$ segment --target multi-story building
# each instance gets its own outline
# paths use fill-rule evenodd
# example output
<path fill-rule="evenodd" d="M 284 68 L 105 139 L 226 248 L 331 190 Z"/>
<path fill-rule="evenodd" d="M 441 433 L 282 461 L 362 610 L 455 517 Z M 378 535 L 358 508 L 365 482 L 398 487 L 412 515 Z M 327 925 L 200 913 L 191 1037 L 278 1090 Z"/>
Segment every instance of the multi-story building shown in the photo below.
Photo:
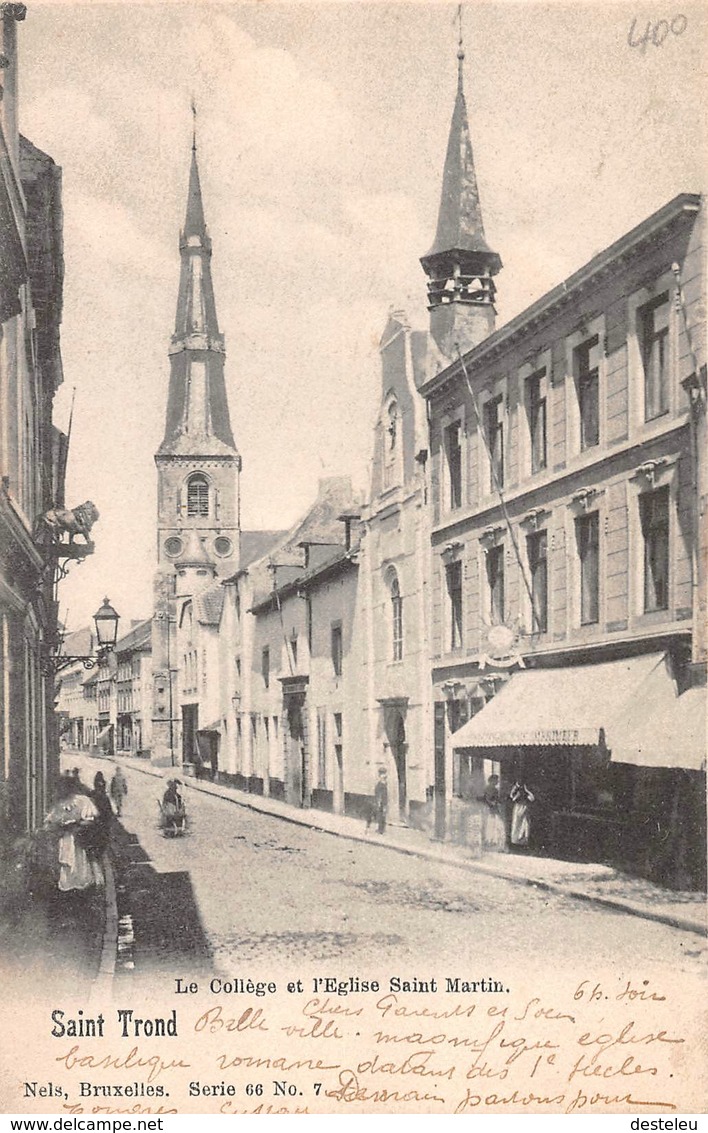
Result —
<path fill-rule="evenodd" d="M 700 622 L 705 605 L 705 570 L 700 568 L 701 509 L 698 486 L 706 481 L 699 435 L 705 428 L 705 268 L 702 201 L 692 194 L 679 195 L 502 328 L 494 327 L 494 277 L 502 264 L 485 239 L 460 79 L 436 242 L 422 262 L 429 279 L 431 337 L 440 355 L 419 387 L 427 402 L 430 423 L 432 532 L 432 671 L 435 705 L 434 771 L 440 828 L 455 826 L 462 805 L 464 837 L 480 841 L 479 803 L 487 773 L 500 774 L 502 800 L 518 777 L 535 791 L 532 843 L 539 851 L 613 858 L 667 878 L 671 861 L 680 880 L 695 882 L 702 870 L 705 729 L 705 690 L 684 692 L 705 679 L 705 638 Z M 667 712 L 691 742 L 671 742 L 660 725 Z M 641 715 L 653 718 L 653 733 L 638 741 Z M 676 855 L 676 840 L 693 851 Z"/>
<path fill-rule="evenodd" d="M 148 755 L 151 747 L 152 705 L 151 628 L 151 618 L 133 624 L 130 630 L 117 643 L 115 648 L 116 666 L 116 750 L 118 754 Z"/>
<path fill-rule="evenodd" d="M 52 400 L 62 378 L 59 338 L 62 303 L 63 262 L 62 248 L 61 172 L 52 160 L 20 135 L 18 125 L 18 22 L 25 18 L 25 5 L 6 2 L 0 6 L 0 238 L 0 677 L 0 826 L 5 834 L 32 829 L 41 821 L 49 800 L 51 779 L 58 769 L 58 734 L 55 726 L 51 658 L 57 639 L 54 547 L 36 540 L 36 518 L 62 502 L 67 439 L 52 426 Z"/>
<path fill-rule="evenodd" d="M 357 568 L 355 550 L 351 540 L 352 520 L 347 513 L 354 503 L 349 478 L 334 478 L 321 480 L 317 500 L 288 533 L 279 533 L 268 553 L 253 561 L 225 583 L 224 638 L 230 641 L 223 660 L 232 682 L 227 683 L 235 720 L 224 771 L 237 786 L 283 799 L 298 807 L 311 805 L 344 810 L 347 782 L 342 762 L 344 717 L 355 734 L 361 727 L 360 715 L 350 710 L 360 684 L 360 673 L 344 660 L 355 636 Z"/>
<path fill-rule="evenodd" d="M 83 684 L 83 742 L 82 746 L 84 750 L 91 752 L 97 750 L 98 746 L 99 725 L 98 702 L 98 684 L 99 672 L 97 668 L 93 668 L 85 677 Z"/>
<path fill-rule="evenodd" d="M 55 687 L 56 712 L 59 719 L 61 738 L 64 743 L 81 750 L 88 743 L 85 727 L 85 706 L 84 685 L 89 673 L 79 659 L 67 664 L 57 673 Z M 62 655 L 79 658 L 94 653 L 95 643 L 93 632 L 87 627 L 64 636 L 62 644 Z"/>
<path fill-rule="evenodd" d="M 429 585 L 428 429 L 424 403 L 416 389 L 426 376 L 427 335 L 411 329 L 403 313 L 391 313 L 380 344 L 381 368 L 381 397 L 375 429 L 371 484 L 363 516 L 357 601 L 362 625 L 361 679 L 365 694 L 366 726 L 348 750 L 355 752 L 366 780 L 365 794 L 370 795 L 380 766 L 387 770 L 392 818 L 424 826 L 430 820 L 432 727 L 429 650 Z"/>

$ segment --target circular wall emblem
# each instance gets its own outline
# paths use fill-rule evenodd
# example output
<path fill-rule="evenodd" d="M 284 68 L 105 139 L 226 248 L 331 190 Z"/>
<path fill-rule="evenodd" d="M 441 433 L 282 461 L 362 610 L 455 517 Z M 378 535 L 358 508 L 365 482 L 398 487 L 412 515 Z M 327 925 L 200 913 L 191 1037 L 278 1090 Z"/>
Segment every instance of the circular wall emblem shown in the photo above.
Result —
<path fill-rule="evenodd" d="M 182 539 L 176 536 L 172 536 L 165 539 L 164 549 L 166 554 L 170 557 L 177 557 L 183 551 L 183 544 Z"/>
<path fill-rule="evenodd" d="M 233 547 L 231 540 L 224 536 L 217 536 L 214 542 L 214 549 L 217 554 L 223 557 L 229 556 L 232 553 Z"/>
<path fill-rule="evenodd" d="M 505 625 L 497 625 L 490 628 L 487 637 L 488 650 L 491 655 L 498 655 L 502 656 L 510 653 L 516 640 L 516 635 L 512 629 Z"/>

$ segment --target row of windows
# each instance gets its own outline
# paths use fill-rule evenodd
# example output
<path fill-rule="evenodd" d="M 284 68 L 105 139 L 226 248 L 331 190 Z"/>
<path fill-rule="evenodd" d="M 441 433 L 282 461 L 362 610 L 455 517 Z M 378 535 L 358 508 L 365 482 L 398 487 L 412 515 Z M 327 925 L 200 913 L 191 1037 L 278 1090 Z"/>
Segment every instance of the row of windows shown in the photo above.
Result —
<path fill-rule="evenodd" d="M 329 713 L 325 707 L 317 708 L 317 759 L 312 787 L 323 789 L 328 787 L 327 765 L 328 743 L 328 722 L 331 717 L 332 724 L 332 749 L 336 766 L 341 774 L 343 767 L 343 714 L 339 712 Z M 277 746 L 280 722 L 277 716 L 270 717 L 252 713 L 250 717 L 251 738 L 254 751 L 258 752 L 260 745 L 260 733 L 262 728 L 262 735 L 266 748 L 270 748 L 271 738 Z M 242 754 L 243 737 L 242 726 L 242 717 L 238 716 L 236 722 L 236 741 L 238 753 Z"/>
<path fill-rule="evenodd" d="M 343 669 L 343 647 L 342 626 L 341 622 L 331 622 L 331 657 L 334 675 L 341 676 Z M 261 674 L 264 686 L 267 690 L 271 683 L 271 663 L 270 646 L 264 646 L 261 651 Z M 297 666 L 298 652 L 298 642 L 297 635 L 293 634 L 288 642 L 289 655 L 294 670 Z M 237 666 L 240 666 L 240 660 L 237 658 Z"/>
<path fill-rule="evenodd" d="M 669 348 L 670 298 L 668 290 L 638 308 L 635 315 L 636 335 L 643 388 L 644 420 L 652 421 L 668 413 L 670 405 L 670 352 Z M 601 344 L 599 333 L 589 335 L 571 349 L 572 386 L 575 395 L 576 449 L 581 452 L 599 445 L 601 440 L 600 385 Z M 544 365 L 522 380 L 522 398 L 527 436 L 527 470 L 532 476 L 548 466 L 548 372 Z M 507 425 L 503 394 L 496 394 L 484 403 L 481 413 L 481 430 L 488 461 L 488 491 L 497 493 L 505 484 L 505 432 Z M 460 509 L 463 503 L 462 423 L 457 419 L 443 428 L 443 449 L 445 460 L 445 507 L 449 510 Z"/>
<path fill-rule="evenodd" d="M 400 590 L 400 585 L 396 571 L 390 570 L 388 578 L 388 586 L 390 601 L 390 657 L 396 662 L 403 660 L 403 600 Z M 341 622 L 333 622 L 331 626 L 331 656 L 334 675 L 341 676 L 343 669 L 343 650 L 342 627 Z M 265 689 L 270 688 L 270 647 L 266 646 L 261 650 L 261 674 Z M 293 635 L 288 644 L 294 669 L 297 663 L 297 637 Z"/>
<path fill-rule="evenodd" d="M 643 561 L 643 610 L 647 613 L 668 609 L 670 552 L 669 535 L 669 488 L 662 487 L 639 496 L 639 513 Z M 600 519 L 598 511 L 574 518 L 575 556 L 578 574 L 578 619 L 581 626 L 597 624 L 600 617 Z M 525 542 L 527 581 L 531 619 L 530 633 L 545 633 L 548 629 L 549 599 L 549 551 L 547 530 L 540 530 L 527 535 Z M 486 588 L 486 614 L 492 625 L 503 624 L 508 616 L 505 588 L 506 547 L 502 541 L 487 550 L 484 565 L 484 581 Z M 448 617 L 446 644 L 450 650 L 459 650 L 464 644 L 463 609 L 463 563 L 458 559 L 445 566 Z"/>

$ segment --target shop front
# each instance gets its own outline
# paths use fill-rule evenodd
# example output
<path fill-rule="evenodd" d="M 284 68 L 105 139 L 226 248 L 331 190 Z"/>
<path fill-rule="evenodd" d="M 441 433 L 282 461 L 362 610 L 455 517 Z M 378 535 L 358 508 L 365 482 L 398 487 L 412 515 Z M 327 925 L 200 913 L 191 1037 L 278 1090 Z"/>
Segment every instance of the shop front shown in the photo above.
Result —
<path fill-rule="evenodd" d="M 641 865 L 650 826 L 642 818 L 642 784 L 647 780 L 647 764 L 671 761 L 683 780 L 688 762 L 700 776 L 700 755 L 706 748 L 697 735 L 688 745 L 690 752 L 678 753 L 669 732 L 662 743 L 658 739 L 658 724 L 649 730 L 643 743 L 631 731 L 631 720 L 646 728 L 653 711 L 669 719 L 672 709 L 685 723 L 686 711 L 673 679 L 668 658 L 663 654 L 649 654 L 617 661 L 555 669 L 526 670 L 513 674 L 493 699 L 452 737 L 462 798 L 468 797 L 470 806 L 485 809 L 480 785 L 491 772 L 499 776 L 497 787 L 508 848 L 574 860 L 637 864 L 638 872 L 648 873 Z M 529 808 L 528 840 L 520 847 L 512 846 L 513 786 L 519 782 L 534 796 Z M 690 800 L 699 790 L 688 791 L 684 783 L 681 799 L 675 802 L 670 819 L 664 816 L 665 842 L 681 828 Z M 671 754 L 659 756 L 659 747 Z M 701 711 L 692 709 L 697 720 Z"/>

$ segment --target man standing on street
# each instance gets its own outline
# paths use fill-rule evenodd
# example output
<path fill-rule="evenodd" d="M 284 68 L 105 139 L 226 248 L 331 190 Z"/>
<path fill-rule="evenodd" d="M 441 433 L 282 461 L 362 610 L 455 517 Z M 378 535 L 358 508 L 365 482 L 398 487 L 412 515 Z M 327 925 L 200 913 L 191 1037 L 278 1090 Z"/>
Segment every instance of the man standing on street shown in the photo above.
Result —
<path fill-rule="evenodd" d="M 374 793 L 374 812 L 377 823 L 377 832 L 382 835 L 385 831 L 387 817 L 388 801 L 387 774 L 385 768 L 380 768 L 378 774 L 378 779 Z"/>

